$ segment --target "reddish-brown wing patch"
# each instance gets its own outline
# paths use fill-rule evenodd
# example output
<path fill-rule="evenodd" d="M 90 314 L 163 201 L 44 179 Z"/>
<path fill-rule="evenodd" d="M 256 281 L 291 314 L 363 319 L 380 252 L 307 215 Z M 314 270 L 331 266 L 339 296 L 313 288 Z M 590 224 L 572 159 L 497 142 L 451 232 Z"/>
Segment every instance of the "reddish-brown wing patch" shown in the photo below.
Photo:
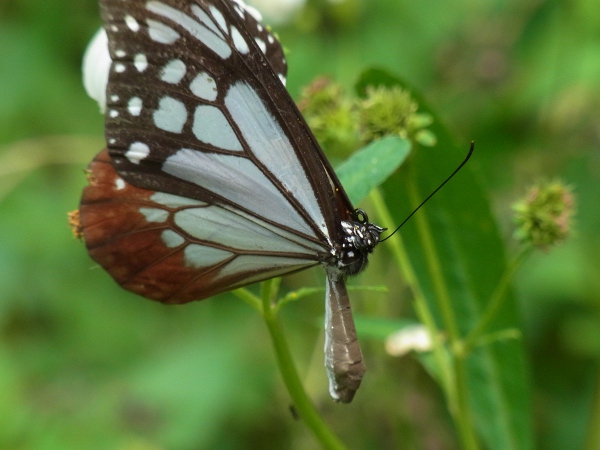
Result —
<path fill-rule="evenodd" d="M 174 210 L 150 200 L 155 191 L 138 188 L 124 181 L 115 171 L 105 149 L 91 163 L 88 170 L 89 185 L 84 189 L 79 211 L 81 228 L 90 256 L 104 268 L 122 287 L 145 297 L 167 303 L 182 303 L 206 298 L 242 285 L 272 277 L 291 270 L 273 268 L 242 272 L 224 276 L 220 275 L 221 269 L 228 264 L 227 260 L 212 266 L 200 268 L 186 265 L 184 253 L 185 247 L 194 241 L 184 235 L 184 242 L 176 247 L 167 247 L 162 238 L 162 233 L 169 229 L 180 231 L 172 222 Z M 139 208 L 163 209 L 169 213 L 169 219 L 162 223 L 148 222 Z"/>

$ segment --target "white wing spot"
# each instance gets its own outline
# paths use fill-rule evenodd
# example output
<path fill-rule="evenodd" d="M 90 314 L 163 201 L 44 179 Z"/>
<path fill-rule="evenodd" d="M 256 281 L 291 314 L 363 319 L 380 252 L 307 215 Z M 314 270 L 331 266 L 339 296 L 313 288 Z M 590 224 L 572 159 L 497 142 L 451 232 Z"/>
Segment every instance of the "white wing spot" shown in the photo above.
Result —
<path fill-rule="evenodd" d="M 299 245 L 288 237 L 280 230 L 274 230 L 275 227 L 269 225 L 257 218 L 250 218 L 235 210 L 228 210 L 215 205 L 202 208 L 187 208 L 174 212 L 173 223 L 191 237 L 206 242 L 212 242 L 227 247 L 247 251 L 260 251 L 307 253 L 315 255 L 313 251 Z M 227 227 L 227 233 L 223 233 L 223 227 Z"/>
<path fill-rule="evenodd" d="M 273 36 L 274 35 L 269 34 L 267 39 L 268 39 L 269 44 L 273 44 L 275 40 Z"/>
<path fill-rule="evenodd" d="M 169 212 L 163 209 L 155 208 L 139 208 L 139 212 L 143 214 L 148 222 L 152 222 L 159 223 L 165 222 L 169 216 Z"/>
<path fill-rule="evenodd" d="M 234 44 L 236 48 L 240 53 L 245 54 L 249 52 L 249 48 L 248 45 L 243 37 L 239 31 L 236 27 L 232 26 L 231 29 L 231 35 L 233 39 Z"/>
<path fill-rule="evenodd" d="M 178 84 L 185 75 L 186 73 L 186 66 L 184 62 L 178 59 L 175 59 L 170 61 L 162 68 L 161 73 L 161 80 L 168 83 L 173 84 Z"/>
<path fill-rule="evenodd" d="M 165 193 L 161 192 L 157 192 L 151 196 L 151 200 L 156 203 L 160 204 L 169 208 L 175 209 L 187 206 L 206 206 L 206 203 L 196 200 Z"/>
<path fill-rule="evenodd" d="M 192 5 L 191 8 L 194 14 L 202 23 L 213 31 L 222 38 L 224 38 L 224 33 L 222 32 L 227 29 L 223 27 L 221 31 L 214 20 L 209 17 L 198 5 Z M 208 7 L 216 20 L 217 14 L 221 13 L 212 5 Z M 221 19 L 223 18 L 221 14 Z"/>
<path fill-rule="evenodd" d="M 308 236 L 316 236 L 316 234 L 290 203 L 286 197 L 261 171 L 255 163 L 246 157 L 217 153 L 207 153 L 191 149 L 183 148 L 173 155 L 169 156 L 162 165 L 162 170 L 167 173 L 200 186 L 230 201 L 235 205 L 241 205 L 256 215 L 276 224 L 281 224 Z M 282 172 L 286 167 L 287 159 L 279 161 L 277 155 L 272 157 L 274 163 L 281 166 L 278 172 Z M 280 227 L 274 226 L 277 234 L 284 236 Z M 233 205 L 232 210 L 238 215 L 243 214 Z M 306 189 L 307 184 L 303 184 L 297 189 Z M 259 222 L 248 215 L 250 221 Z M 254 132 L 261 134 L 260 130 Z M 272 150 L 272 145 L 267 151 Z M 303 239 L 297 240 L 291 239 L 299 242 Z"/>
<path fill-rule="evenodd" d="M 187 111 L 185 105 L 179 100 L 165 96 L 159 100 L 159 109 L 154 112 L 153 117 L 155 125 L 159 128 L 163 130 L 175 133 L 181 133 L 187 120 Z"/>
<path fill-rule="evenodd" d="M 110 100 L 113 102 L 117 102 L 119 100 L 119 96 L 114 94 L 110 96 Z"/>
<path fill-rule="evenodd" d="M 227 150 L 240 151 L 243 149 L 238 139 L 226 118 L 223 114 L 221 110 L 214 106 L 210 105 L 199 105 L 196 109 L 194 116 L 194 121 L 192 130 L 196 137 L 201 141 Z"/>
<path fill-rule="evenodd" d="M 278 74 L 278 76 L 284 86 L 286 85 L 286 83 L 287 79 L 286 79 L 285 75 L 281 74 Z"/>
<path fill-rule="evenodd" d="M 178 247 L 184 243 L 185 239 L 177 233 L 169 229 L 162 232 L 161 237 L 164 243 L 167 247 L 172 248 Z"/>
<path fill-rule="evenodd" d="M 146 19 L 149 29 L 149 35 L 152 40 L 159 43 L 164 44 L 172 44 L 177 41 L 180 37 L 180 35 L 177 31 L 161 22 L 155 21 L 156 20 Z"/>
<path fill-rule="evenodd" d="M 313 258 L 309 259 L 303 259 L 287 257 L 275 256 L 243 255 L 239 255 L 219 271 L 216 277 L 217 279 L 224 279 L 229 276 L 234 276 L 243 273 L 255 274 L 244 277 L 243 284 L 246 284 L 252 281 L 260 281 L 264 275 L 260 273 L 260 269 L 265 268 L 269 269 L 271 274 L 276 273 L 284 275 L 293 271 L 312 266 L 316 264 Z"/>
<path fill-rule="evenodd" d="M 220 36 L 216 34 L 208 28 L 195 20 L 181 11 L 175 8 L 158 1 L 149 1 L 146 5 L 147 10 L 162 16 L 174 22 L 183 28 L 193 37 L 199 41 L 223 59 L 228 59 L 231 55 L 231 50 L 227 42 Z"/>
<path fill-rule="evenodd" d="M 205 72 L 200 72 L 194 79 L 190 84 L 190 89 L 194 95 L 200 98 L 210 101 L 214 101 L 217 96 L 217 89 L 215 81 L 209 74 Z"/>
<path fill-rule="evenodd" d="M 191 244 L 186 247 L 184 251 L 184 259 L 187 266 L 196 268 L 209 267 L 222 262 L 230 258 L 233 254 L 227 251 L 215 248 L 195 244 Z"/>
<path fill-rule="evenodd" d="M 222 14 L 217 8 L 212 5 L 209 8 L 211 13 L 216 21 L 221 30 L 226 33 L 227 31 L 227 27 L 226 22 Z"/>
<path fill-rule="evenodd" d="M 133 142 L 130 146 L 126 153 L 125 152 L 125 157 L 131 162 L 135 164 L 139 164 L 141 160 L 146 158 L 150 154 L 150 149 L 147 144 L 140 142 Z"/>
<path fill-rule="evenodd" d="M 124 18 L 125 22 L 127 26 L 131 31 L 135 32 L 139 31 L 140 27 L 140 26 L 136 19 L 130 15 L 126 15 Z"/>
<path fill-rule="evenodd" d="M 250 14 L 257 22 L 262 22 L 263 19 L 261 14 L 257 9 L 253 7 L 248 5 L 244 5 L 246 12 Z"/>
<path fill-rule="evenodd" d="M 134 66 L 136 67 L 137 71 L 141 73 L 141 72 L 145 71 L 148 66 L 148 62 L 146 57 L 145 54 L 139 53 L 134 56 Z"/>
<path fill-rule="evenodd" d="M 121 178 L 116 178 L 115 182 L 115 186 L 117 190 L 121 190 L 124 189 L 126 185 L 124 180 Z"/>
<path fill-rule="evenodd" d="M 126 66 L 125 65 L 121 63 L 116 63 L 114 67 L 116 72 L 118 73 L 122 73 L 125 72 L 126 68 Z"/>
<path fill-rule="evenodd" d="M 280 125 L 258 93 L 252 86 L 244 82 L 238 82 L 230 86 L 224 99 L 224 103 L 239 131 L 253 154 L 260 162 L 283 186 L 305 209 L 315 224 L 320 228 L 324 236 L 328 236 L 328 231 L 322 210 L 310 186 L 306 172 L 297 155 L 292 144 Z"/>
<path fill-rule="evenodd" d="M 118 31 L 118 27 L 115 25 L 111 25 L 111 31 L 116 32 Z"/>
<path fill-rule="evenodd" d="M 238 6 L 234 7 L 234 8 L 242 20 L 245 20 L 245 16 L 244 12 L 242 8 Z"/>
<path fill-rule="evenodd" d="M 112 138 L 111 139 L 110 138 L 108 142 L 111 146 L 112 145 L 116 143 L 116 139 Z"/>
<path fill-rule="evenodd" d="M 266 43 L 261 39 L 257 37 L 256 36 L 255 41 L 263 53 L 266 54 Z"/>
<path fill-rule="evenodd" d="M 112 118 L 115 118 L 119 116 L 119 115 L 118 111 L 114 110 L 110 110 L 109 112 L 109 116 Z"/>
<path fill-rule="evenodd" d="M 259 32 L 263 32 L 264 28 L 259 22 L 257 25 L 257 29 Z"/>
<path fill-rule="evenodd" d="M 129 113 L 133 116 L 139 116 L 141 113 L 143 105 L 143 102 L 141 98 L 137 97 L 133 97 L 129 100 L 128 105 L 128 109 Z"/>
<path fill-rule="evenodd" d="M 126 52 L 122 50 L 116 50 L 115 53 L 116 56 L 120 58 L 122 58 L 126 56 Z"/>

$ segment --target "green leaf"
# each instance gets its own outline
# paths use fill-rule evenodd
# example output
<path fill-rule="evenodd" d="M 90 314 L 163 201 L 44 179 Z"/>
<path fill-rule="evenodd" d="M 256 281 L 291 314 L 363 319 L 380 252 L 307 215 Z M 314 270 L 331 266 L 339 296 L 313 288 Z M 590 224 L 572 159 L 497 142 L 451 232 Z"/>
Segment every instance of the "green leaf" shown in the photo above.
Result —
<path fill-rule="evenodd" d="M 399 137 L 392 136 L 373 142 L 355 153 L 337 168 L 336 172 L 349 197 L 353 204 L 357 204 L 367 196 L 372 189 L 380 185 L 396 171 L 409 154 L 411 145 L 409 141 Z"/>
<path fill-rule="evenodd" d="M 434 311 L 438 325 L 443 326 L 435 286 L 436 279 L 424 249 L 424 238 L 431 240 L 456 320 L 459 334 L 464 337 L 477 323 L 506 267 L 503 243 L 493 217 L 488 199 L 477 179 L 477 149 L 472 160 L 438 193 L 417 213 L 426 219 L 427 229 L 419 227 L 415 216 L 402 228 L 401 233 L 411 261 L 430 308 Z M 467 386 L 473 419 L 486 448 L 495 449 L 532 449 L 531 395 L 528 370 L 525 363 L 523 343 L 519 340 L 507 340 L 477 348 L 467 359 Z M 456 146 L 450 134 L 419 94 L 400 80 L 382 70 L 372 69 L 362 74 L 356 88 L 360 95 L 369 84 L 400 85 L 409 90 L 419 104 L 419 112 L 431 114 L 435 121 L 429 128 L 438 139 L 437 147 L 430 148 L 415 146 L 410 164 L 405 164 L 383 187 L 388 205 L 399 205 L 391 212 L 398 224 L 460 164 L 468 149 L 468 141 L 461 147 Z M 489 332 L 519 327 L 518 313 L 513 295 L 510 291 L 503 308 Z M 409 194 L 411 183 L 418 191 L 417 200 Z"/>
<path fill-rule="evenodd" d="M 372 317 L 359 314 L 354 314 L 354 319 L 356 327 L 359 332 L 361 338 L 370 338 L 375 340 L 384 341 L 392 334 L 409 327 L 413 327 L 420 324 L 419 322 L 413 319 L 391 319 L 380 317 Z"/>

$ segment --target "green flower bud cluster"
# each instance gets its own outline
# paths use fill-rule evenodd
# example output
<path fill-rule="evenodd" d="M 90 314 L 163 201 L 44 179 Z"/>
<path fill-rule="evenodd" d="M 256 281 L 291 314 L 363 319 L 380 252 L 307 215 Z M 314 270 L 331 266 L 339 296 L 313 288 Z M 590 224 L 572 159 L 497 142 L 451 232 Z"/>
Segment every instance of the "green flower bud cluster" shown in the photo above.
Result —
<path fill-rule="evenodd" d="M 326 78 L 319 78 L 303 90 L 301 99 L 298 105 L 309 126 L 322 146 L 329 152 L 341 156 L 351 152 L 360 146 L 389 135 L 397 135 L 425 146 L 434 146 L 437 138 L 431 131 L 426 129 L 434 121 L 430 115 L 417 112 L 418 105 L 411 97 L 409 92 L 397 86 L 391 87 L 367 87 L 365 99 L 353 99 L 346 95 L 342 87 Z"/>
<path fill-rule="evenodd" d="M 543 249 L 559 243 L 566 239 L 572 230 L 572 218 L 575 208 L 575 202 L 571 188 L 558 181 L 549 182 L 543 181 L 529 189 L 525 197 L 514 204 L 513 209 L 515 213 L 515 222 L 517 226 L 514 236 L 521 241 Z"/>
<path fill-rule="evenodd" d="M 418 105 L 411 97 L 409 92 L 397 86 L 389 88 L 382 86 L 375 87 L 369 86 L 366 92 L 366 98 L 358 103 L 362 136 L 364 142 L 369 142 L 387 135 L 395 135 L 415 141 L 423 146 L 435 146 L 436 138 L 434 134 L 425 128 L 433 123 L 433 118 L 428 114 L 417 113 Z"/>
<path fill-rule="evenodd" d="M 358 116 L 352 101 L 345 93 L 341 85 L 331 82 L 328 78 L 322 77 L 317 79 L 310 85 L 303 90 L 298 106 L 318 141 L 330 153 L 341 157 L 350 153 L 360 146 Z"/>

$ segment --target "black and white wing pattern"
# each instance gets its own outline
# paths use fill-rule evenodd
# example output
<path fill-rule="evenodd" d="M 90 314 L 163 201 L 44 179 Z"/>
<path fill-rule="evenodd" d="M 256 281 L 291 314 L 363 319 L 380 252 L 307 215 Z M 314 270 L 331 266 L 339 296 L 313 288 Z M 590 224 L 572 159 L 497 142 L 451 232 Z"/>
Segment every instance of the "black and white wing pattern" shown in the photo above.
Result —
<path fill-rule="evenodd" d="M 330 377 L 330 392 L 336 401 L 350 402 L 365 370 L 345 286 L 345 277 L 359 272 L 366 265 L 367 257 L 379 240 L 382 229 L 368 222 L 365 212 L 355 211 L 325 156 L 285 88 L 286 64 L 280 43 L 261 23 L 259 14 L 239 0 L 99 0 L 112 59 L 106 95 L 106 148 L 89 166 L 90 185 L 84 190 L 80 210 L 83 235 L 91 256 L 125 288 L 146 297 L 168 303 L 180 303 L 201 299 L 241 286 L 321 264 L 327 271 L 326 363 Z"/>

